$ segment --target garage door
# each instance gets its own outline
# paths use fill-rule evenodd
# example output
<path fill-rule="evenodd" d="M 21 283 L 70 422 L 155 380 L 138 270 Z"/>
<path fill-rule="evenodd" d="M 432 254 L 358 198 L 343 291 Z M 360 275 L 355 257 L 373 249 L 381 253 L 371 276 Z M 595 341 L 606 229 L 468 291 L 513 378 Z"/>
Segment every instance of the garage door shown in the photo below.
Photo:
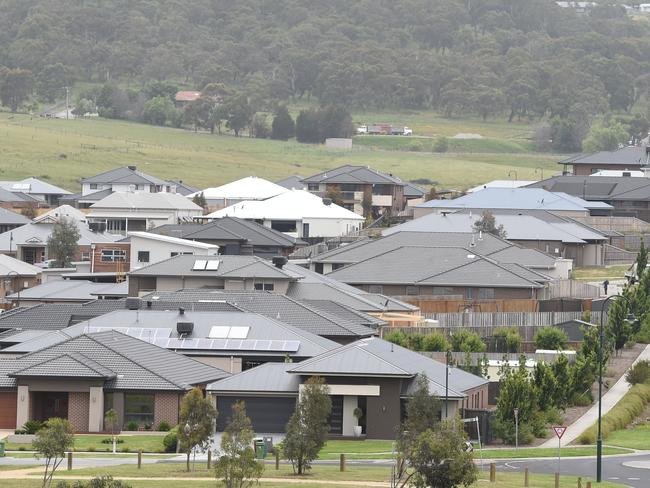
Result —
<path fill-rule="evenodd" d="M 246 411 L 253 424 L 253 430 L 257 433 L 283 433 L 287 423 L 295 408 L 296 401 L 296 397 L 282 397 L 278 398 L 262 397 L 217 397 L 217 408 L 219 413 L 217 423 L 217 430 L 223 432 L 231 416 L 232 405 L 238 401 L 244 401 L 246 406 Z"/>
<path fill-rule="evenodd" d="M 16 429 L 17 398 L 17 392 L 0 392 L 0 429 Z"/>

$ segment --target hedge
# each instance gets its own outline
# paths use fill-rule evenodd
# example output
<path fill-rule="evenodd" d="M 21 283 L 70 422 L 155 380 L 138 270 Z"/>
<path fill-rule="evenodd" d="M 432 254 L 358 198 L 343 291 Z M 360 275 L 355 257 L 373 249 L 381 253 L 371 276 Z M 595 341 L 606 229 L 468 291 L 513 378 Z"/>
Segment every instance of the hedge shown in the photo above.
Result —
<path fill-rule="evenodd" d="M 602 434 L 604 439 L 611 433 L 617 430 L 623 429 L 642 413 L 650 401 L 650 384 L 635 384 L 628 392 L 602 419 Z M 578 441 L 581 444 L 595 444 L 597 439 L 597 422 L 579 436 Z"/>

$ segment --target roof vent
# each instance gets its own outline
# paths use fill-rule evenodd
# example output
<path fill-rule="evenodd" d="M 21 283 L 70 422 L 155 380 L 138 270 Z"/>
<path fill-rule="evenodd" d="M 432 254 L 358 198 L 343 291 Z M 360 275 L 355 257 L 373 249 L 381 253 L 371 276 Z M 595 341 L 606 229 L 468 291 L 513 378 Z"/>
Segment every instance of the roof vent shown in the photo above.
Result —
<path fill-rule="evenodd" d="M 332 203 L 332 199 L 330 198 L 322 198 L 323 204 L 327 206 L 330 206 Z"/>
<path fill-rule="evenodd" d="M 128 297 L 125 302 L 125 306 L 127 310 L 139 310 L 141 307 L 141 299 L 137 297 Z"/>
<path fill-rule="evenodd" d="M 179 307 L 178 311 L 180 316 L 185 314 L 185 309 L 183 307 Z"/>
<path fill-rule="evenodd" d="M 138 170 L 137 169 L 137 167 L 133 165 L 128 166 L 128 169 L 134 171 Z"/>
<path fill-rule="evenodd" d="M 191 335 L 193 331 L 194 326 L 194 322 L 177 322 L 177 331 L 179 335 Z"/>
<path fill-rule="evenodd" d="M 288 262 L 287 258 L 283 256 L 273 256 L 272 261 L 275 267 L 279 269 L 282 269 L 284 265 Z"/>

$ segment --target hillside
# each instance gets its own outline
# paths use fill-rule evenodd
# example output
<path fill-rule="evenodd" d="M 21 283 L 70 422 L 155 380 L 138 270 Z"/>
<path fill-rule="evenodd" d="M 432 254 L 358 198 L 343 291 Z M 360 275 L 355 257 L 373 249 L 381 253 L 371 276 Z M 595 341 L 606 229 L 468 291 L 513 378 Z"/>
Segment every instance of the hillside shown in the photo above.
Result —
<path fill-rule="evenodd" d="M 181 179 L 200 188 L 224 183 L 248 175 L 255 175 L 273 180 L 294 174 L 305 176 L 346 163 L 368 165 L 381 170 L 394 173 L 406 180 L 425 179 L 437 181 L 440 188 L 465 188 L 494 179 L 509 179 L 508 173 L 514 170 L 518 179 L 539 179 L 536 168 L 543 168 L 547 175 L 558 170 L 558 155 L 523 153 L 510 154 L 482 152 L 436 154 L 421 152 L 399 152 L 358 147 L 351 151 L 326 150 L 324 146 L 208 134 L 113 120 L 57 120 L 17 115 L 0 114 L 0 180 L 33 176 L 42 178 L 76 192 L 79 178 L 123 165 L 134 164 L 160 177 Z M 513 128 L 505 124 L 492 126 L 487 132 L 484 123 L 467 121 L 461 125 L 469 132 L 485 131 L 494 137 L 510 134 Z"/>

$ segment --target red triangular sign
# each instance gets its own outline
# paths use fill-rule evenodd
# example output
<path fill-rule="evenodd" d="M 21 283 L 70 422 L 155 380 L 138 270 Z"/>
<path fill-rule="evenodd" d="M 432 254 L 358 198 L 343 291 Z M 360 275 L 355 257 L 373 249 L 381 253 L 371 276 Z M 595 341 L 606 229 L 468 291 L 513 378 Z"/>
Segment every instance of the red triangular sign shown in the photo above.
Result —
<path fill-rule="evenodd" d="M 568 427 L 560 426 L 554 426 L 553 429 L 555 432 L 556 435 L 560 440 Z"/>

